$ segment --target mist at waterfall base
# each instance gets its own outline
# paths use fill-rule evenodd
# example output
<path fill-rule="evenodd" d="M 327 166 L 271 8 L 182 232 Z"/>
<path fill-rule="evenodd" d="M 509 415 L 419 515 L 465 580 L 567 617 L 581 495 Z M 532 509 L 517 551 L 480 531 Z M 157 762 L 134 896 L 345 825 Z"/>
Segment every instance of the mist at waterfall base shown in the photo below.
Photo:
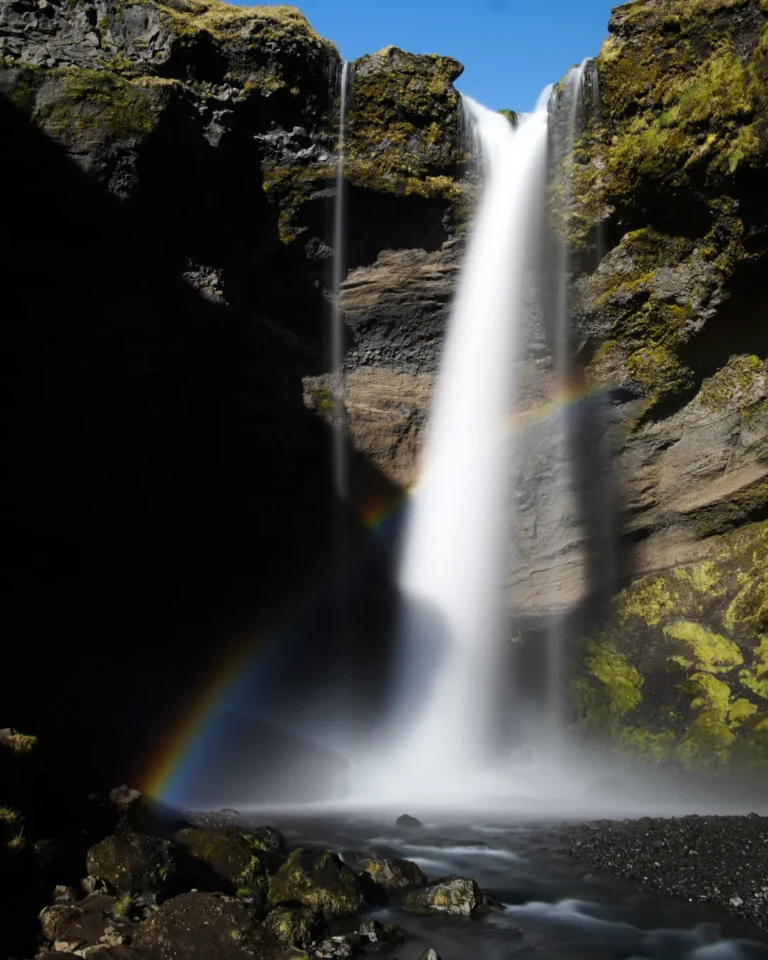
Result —
<path fill-rule="evenodd" d="M 517 652 L 508 640 L 516 628 L 508 608 L 507 571 L 518 528 L 512 479 L 522 444 L 519 433 L 507 425 L 521 393 L 516 378 L 532 313 L 548 316 L 554 392 L 564 391 L 571 373 L 568 316 L 568 255 L 556 248 L 543 271 L 548 176 L 559 148 L 552 129 L 566 117 L 559 150 L 572 148 L 589 71 L 585 64 L 570 73 L 561 91 L 545 90 L 536 108 L 514 127 L 505 117 L 463 97 L 463 113 L 483 182 L 451 313 L 433 401 L 421 476 L 404 516 L 397 581 L 400 599 L 393 675 L 378 678 L 390 692 L 387 714 L 374 728 L 339 708 L 352 677 L 344 663 L 333 664 L 331 682 L 319 678 L 315 696 L 294 698 L 288 684 L 278 691 L 262 688 L 269 727 L 222 720 L 214 767 L 250 768 L 235 790 L 222 783 L 217 805 L 241 810 L 305 808 L 443 815 L 471 811 L 473 817 L 503 814 L 511 819 L 758 810 L 753 798 L 741 802 L 646 769 L 633 770 L 594 752 L 566 732 L 563 618 L 556 617 L 540 633 L 541 655 L 534 668 L 514 670 Z M 599 592 L 606 592 L 616 574 L 608 490 L 592 477 L 595 446 L 574 456 L 577 437 L 568 421 L 570 404 L 563 398 L 536 428 L 549 446 L 560 508 L 574 509 L 593 536 L 589 568 Z M 343 190 L 336 200 L 334 294 L 339 295 L 343 267 Z M 347 470 L 337 419 L 333 431 L 334 468 L 339 493 L 346 492 Z M 336 300 L 332 365 L 341 376 L 341 314 Z M 339 139 L 340 171 L 343 160 L 344 109 L 349 75 L 343 71 Z M 591 506 L 575 505 L 572 489 L 581 469 L 581 491 L 590 487 Z M 310 618 L 339 603 L 337 570 L 328 607 L 313 605 Z M 258 713 L 251 685 L 246 714 Z M 547 599 L 555 610 L 563 603 L 556 590 Z M 272 749 L 253 750 L 255 741 L 270 741 Z M 586 411 L 594 420 L 602 414 L 593 403 Z M 543 276 L 551 288 L 542 295 Z M 252 782 L 253 796 L 241 786 Z"/>

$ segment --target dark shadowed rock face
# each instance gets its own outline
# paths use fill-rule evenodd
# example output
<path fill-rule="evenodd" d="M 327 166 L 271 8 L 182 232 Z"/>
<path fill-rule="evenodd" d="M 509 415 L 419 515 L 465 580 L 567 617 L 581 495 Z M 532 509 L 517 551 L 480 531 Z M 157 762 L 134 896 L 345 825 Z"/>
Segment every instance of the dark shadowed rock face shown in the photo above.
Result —
<path fill-rule="evenodd" d="M 245 895 L 263 900 L 268 890 L 270 872 L 278 869 L 284 858 L 273 850 L 265 850 L 263 842 L 257 835 L 244 831 L 222 828 L 187 828 L 173 835 L 172 841 L 185 855 L 182 859 L 182 868 L 188 876 L 190 886 L 200 890 L 234 893 L 240 891 Z"/>
<path fill-rule="evenodd" d="M 260 620 L 333 567 L 327 553 L 336 520 L 327 424 L 318 403 L 304 402 L 308 384 L 327 373 L 327 239 L 336 165 L 338 54 L 297 11 L 272 7 L 239 8 L 217 3 L 4 2 L 0 3 L 0 105 L 4 132 L 0 161 L 9 192 L 7 218 L 16 225 L 14 243 L 3 263 L 8 350 L 14 359 L 7 410 L 14 517 L 7 533 L 19 609 L 34 610 L 19 646 L 18 683 L 7 691 L 9 712 L 49 738 L 73 739 L 80 714 L 60 723 L 61 697 L 87 696 L 92 712 L 105 714 L 121 701 L 120 730 L 90 731 L 93 765 L 115 762 L 104 786 L 126 779 L 125 756 L 144 764 L 157 733 L 176 713 L 175 695 L 205 681 L 209 661 L 255 608 Z M 461 67 L 450 59 L 387 53 L 360 66 L 367 85 L 351 103 L 349 146 L 361 156 L 376 144 L 377 176 L 358 177 L 350 195 L 350 266 L 374 268 L 384 249 L 417 249 L 426 275 L 453 229 L 457 155 L 457 95 L 451 84 Z M 405 474 L 397 450 L 412 458 L 425 407 L 424 384 L 414 381 L 394 427 L 366 401 L 366 390 L 392 404 L 388 371 L 359 395 L 360 452 L 353 451 L 356 507 L 344 516 L 369 596 L 354 616 L 385 637 L 389 603 L 385 561 L 355 511 L 369 501 L 393 499 Z M 410 297 L 381 322 L 362 304 L 356 350 L 394 362 L 385 329 L 398 317 L 430 315 L 410 365 L 431 368 L 427 342 L 437 337 L 448 288 L 432 303 L 416 269 Z M 315 681 L 336 639 L 322 633 L 323 618 L 317 616 L 289 678 L 297 697 Z M 387 146 L 375 116 L 375 85 L 413 86 L 413 103 L 390 97 L 401 137 Z M 385 690 L 371 691 L 372 658 L 386 659 L 386 644 L 372 641 L 356 651 L 361 697 L 373 715 Z M 45 671 L 35 670 L 37 638 L 52 632 L 63 640 L 50 651 Z M 109 690 L 98 679 L 105 656 L 115 663 L 121 688 Z M 78 657 L 67 654 L 69 630 L 77 634 Z M 39 590 L 50 598 L 46 606 L 34 602 Z"/>
<path fill-rule="evenodd" d="M 139 896 L 162 897 L 172 890 L 178 869 L 177 859 L 172 843 L 160 838 L 128 833 L 105 838 L 89 850 L 86 863 L 88 876 L 106 884 L 109 889 L 118 893 Z"/>

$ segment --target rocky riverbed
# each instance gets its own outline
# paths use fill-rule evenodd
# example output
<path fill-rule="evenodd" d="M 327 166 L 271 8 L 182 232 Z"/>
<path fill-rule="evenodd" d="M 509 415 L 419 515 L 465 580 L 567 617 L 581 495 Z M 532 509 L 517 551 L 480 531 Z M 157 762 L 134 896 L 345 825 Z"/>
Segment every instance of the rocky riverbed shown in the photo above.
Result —
<path fill-rule="evenodd" d="M 619 821 L 603 820 L 564 828 L 565 850 L 572 859 L 602 872 L 625 878 L 642 889 L 683 898 L 690 901 L 717 905 L 737 917 L 768 930 L 768 818 L 751 813 L 747 816 L 688 816 L 672 818 L 643 818 Z"/>
<path fill-rule="evenodd" d="M 22 952 L 0 952 L 3 957 L 49 960 L 62 954 L 106 960 L 333 960 L 376 955 L 384 960 L 545 958 L 692 960 L 768 958 L 768 938 L 757 927 L 766 927 L 762 892 L 768 820 L 758 817 L 705 817 L 549 826 L 463 818 L 397 818 L 390 814 L 334 813 L 283 810 L 197 815 L 161 812 L 125 788 L 111 794 L 112 832 L 83 852 L 79 880 L 50 887 L 37 932 Z"/>

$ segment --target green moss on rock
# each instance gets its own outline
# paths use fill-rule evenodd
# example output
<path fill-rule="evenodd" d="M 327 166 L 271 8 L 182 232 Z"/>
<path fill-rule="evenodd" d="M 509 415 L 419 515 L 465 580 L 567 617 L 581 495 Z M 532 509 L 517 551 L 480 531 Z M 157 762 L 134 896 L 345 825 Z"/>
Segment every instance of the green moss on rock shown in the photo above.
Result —
<path fill-rule="evenodd" d="M 617 751 L 651 763 L 678 764 L 681 768 L 726 776 L 731 770 L 757 774 L 768 773 L 768 725 L 763 726 L 768 707 L 768 522 L 759 522 L 711 541 L 709 559 L 635 582 L 616 597 L 617 624 L 585 643 L 573 687 L 580 726 L 589 735 L 610 742 Z"/>
<path fill-rule="evenodd" d="M 585 664 L 587 676 L 577 678 L 572 684 L 582 727 L 588 731 L 617 731 L 622 718 L 631 712 L 642 700 L 641 690 L 643 682 L 641 675 L 610 641 L 604 638 L 589 643 L 586 648 Z"/>
<path fill-rule="evenodd" d="M 410 54 L 391 46 L 378 53 L 359 59 L 353 64 L 351 94 L 347 124 L 347 149 L 346 176 L 355 185 L 399 194 L 457 199 L 459 191 L 455 181 L 460 158 L 459 127 L 459 97 L 452 83 L 464 68 L 453 58 Z"/>
<path fill-rule="evenodd" d="M 118 140 L 136 140 L 145 137 L 153 130 L 163 103 L 155 99 L 149 89 L 114 75 L 107 71 L 71 68 L 50 70 L 48 76 L 57 83 L 56 92 L 46 104 L 38 107 L 34 118 L 48 133 L 65 142 L 80 140 L 83 135 L 105 135 Z"/>
<path fill-rule="evenodd" d="M 269 901 L 275 905 L 298 902 L 329 919 L 357 913 L 363 906 L 363 899 L 354 872 L 330 851 L 319 852 L 301 848 L 293 852 L 285 863 L 272 878 L 269 889 Z"/>

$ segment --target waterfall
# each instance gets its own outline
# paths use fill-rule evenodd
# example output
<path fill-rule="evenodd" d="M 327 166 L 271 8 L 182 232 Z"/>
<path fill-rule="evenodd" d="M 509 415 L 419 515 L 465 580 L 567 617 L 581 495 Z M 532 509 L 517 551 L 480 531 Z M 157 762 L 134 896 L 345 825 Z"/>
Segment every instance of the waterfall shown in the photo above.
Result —
<path fill-rule="evenodd" d="M 342 283 L 346 272 L 345 229 L 345 138 L 349 77 L 349 63 L 344 60 L 340 80 L 336 184 L 333 217 L 333 255 L 332 286 L 333 302 L 331 326 L 331 362 L 333 373 L 333 408 L 332 412 L 333 474 L 336 493 L 341 502 L 347 499 L 349 486 L 348 465 L 345 451 L 344 358 L 344 321 L 340 298 Z"/>
<path fill-rule="evenodd" d="M 572 430 L 565 401 L 572 386 L 573 373 L 570 313 L 570 250 L 567 238 L 561 236 L 557 243 L 556 295 L 553 316 L 553 343 L 554 393 L 561 403 L 560 413 L 553 418 L 551 439 L 553 485 L 550 497 L 550 529 L 556 532 L 563 527 L 559 520 L 576 514 L 571 463 Z M 559 96 L 554 100 L 555 160 L 560 166 L 561 186 L 560 201 L 563 224 L 573 201 L 572 177 L 569 166 L 579 128 L 584 118 L 585 82 L 589 59 L 569 71 L 564 80 Z M 565 719 L 564 687 L 566 630 L 563 616 L 557 613 L 549 626 L 547 633 L 547 673 L 542 708 L 544 733 L 548 741 L 546 745 L 550 752 L 559 750 Z"/>
<path fill-rule="evenodd" d="M 389 791 L 437 800 L 473 795 L 491 768 L 486 753 L 493 706 L 490 692 L 503 640 L 505 621 L 505 565 L 508 535 L 507 510 L 511 447 L 507 428 L 514 391 L 512 372 L 526 314 L 524 296 L 530 260 L 543 221 L 548 133 L 547 89 L 534 112 L 522 119 L 515 130 L 505 117 L 463 97 L 463 104 L 484 165 L 484 185 L 454 303 L 432 406 L 422 474 L 408 520 L 399 575 L 404 608 L 400 637 L 402 656 L 398 703 L 399 725 L 387 734 L 386 757 L 376 757 L 382 777 L 367 793 L 381 800 Z"/>

